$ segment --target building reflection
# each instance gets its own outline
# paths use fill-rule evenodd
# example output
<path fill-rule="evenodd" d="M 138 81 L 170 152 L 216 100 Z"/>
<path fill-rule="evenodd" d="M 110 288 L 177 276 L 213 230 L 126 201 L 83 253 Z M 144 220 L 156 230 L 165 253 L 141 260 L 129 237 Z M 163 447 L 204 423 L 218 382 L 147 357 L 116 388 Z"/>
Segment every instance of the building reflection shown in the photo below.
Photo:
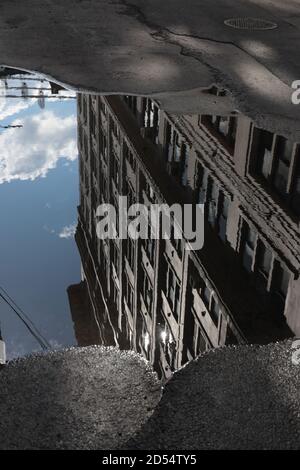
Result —
<path fill-rule="evenodd" d="M 96 343 L 134 349 L 150 361 L 162 377 L 168 378 L 173 371 L 201 353 L 215 347 L 245 343 L 267 343 L 300 333 L 299 228 L 300 204 L 300 146 L 278 135 L 259 129 L 245 116 L 171 115 L 159 109 L 152 99 L 130 96 L 101 96 L 82 94 L 78 96 L 78 144 L 80 156 L 80 203 L 76 240 L 82 262 L 82 283 L 69 288 L 69 296 L 79 344 Z M 96 209 L 99 204 L 109 202 L 117 206 L 120 195 L 127 195 L 129 202 L 155 203 L 198 202 L 205 204 L 205 247 L 198 251 L 187 251 L 184 240 L 99 240 L 96 235 Z M 209 93 L 223 93 L 213 87 Z"/>

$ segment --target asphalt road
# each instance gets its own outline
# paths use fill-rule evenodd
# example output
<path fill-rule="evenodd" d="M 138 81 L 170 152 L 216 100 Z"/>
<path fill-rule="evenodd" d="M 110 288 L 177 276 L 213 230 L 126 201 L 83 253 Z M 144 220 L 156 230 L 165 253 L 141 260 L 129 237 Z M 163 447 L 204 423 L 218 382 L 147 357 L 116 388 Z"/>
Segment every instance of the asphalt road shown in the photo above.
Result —
<path fill-rule="evenodd" d="M 300 45 L 299 22 L 299 1 L 291 0 L 283 4 L 279 1 L 246 0 L 239 2 L 232 0 L 188 0 L 184 2 L 180 0 L 137 0 L 113 2 L 106 0 L 23 0 L 2 0 L 0 7 L 0 55 L 2 64 L 41 72 L 78 89 L 107 93 L 150 94 L 158 98 L 163 97 L 164 108 L 172 107 L 181 112 L 184 96 L 181 92 L 188 93 L 188 106 L 191 112 L 196 112 L 195 102 L 189 94 L 194 89 L 196 97 L 200 90 L 216 83 L 229 89 L 234 99 L 234 108 L 244 112 L 260 125 L 275 131 L 298 138 L 300 133 L 300 108 L 291 103 L 291 83 L 300 78 L 300 66 L 298 55 Z M 278 28 L 266 31 L 238 30 L 223 25 L 226 18 L 249 16 L 276 23 Z"/>
<path fill-rule="evenodd" d="M 108 449 L 122 447 L 151 415 L 161 396 L 161 387 L 154 373 L 142 358 L 130 352 L 122 352 L 111 348 L 89 347 L 80 349 L 73 348 L 62 352 L 54 352 L 47 355 L 35 355 L 12 362 L 0 371 L 0 449 Z"/>
<path fill-rule="evenodd" d="M 10 363 L 0 371 L 0 449 L 168 449 L 172 450 L 219 449 L 298 449 L 300 440 L 300 374 L 299 351 L 292 349 L 292 341 L 265 346 L 247 346 L 220 348 L 205 354 L 178 371 L 166 385 L 162 398 L 160 383 L 145 361 L 132 352 L 120 352 L 116 349 L 96 347 L 80 348 L 51 353 L 47 355 L 36 355 Z"/>

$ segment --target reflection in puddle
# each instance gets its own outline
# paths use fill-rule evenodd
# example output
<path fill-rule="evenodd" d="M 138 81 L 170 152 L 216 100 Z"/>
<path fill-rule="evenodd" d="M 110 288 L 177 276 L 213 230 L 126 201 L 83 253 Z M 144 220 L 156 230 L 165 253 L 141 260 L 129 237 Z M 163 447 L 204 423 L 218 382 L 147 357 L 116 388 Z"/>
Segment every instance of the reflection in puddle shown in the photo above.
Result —
<path fill-rule="evenodd" d="M 203 115 L 170 115 L 159 109 L 158 104 L 150 99 L 130 96 L 100 96 L 81 94 L 78 98 L 78 137 L 80 160 L 80 204 L 76 239 L 82 263 L 82 282 L 68 289 L 70 303 L 78 345 L 97 343 L 135 349 L 150 361 L 162 377 L 168 378 L 173 371 L 201 353 L 215 347 L 245 343 L 265 343 L 291 336 L 300 330 L 298 311 L 300 295 L 299 280 L 300 146 L 282 137 L 258 128 L 245 116 L 234 114 L 227 117 Z M 152 204 L 193 202 L 205 204 L 205 247 L 198 251 L 188 251 L 184 240 L 99 240 L 96 234 L 96 210 L 99 204 L 109 202 L 118 209 L 118 197 L 125 194 L 132 203 Z M 212 87 L 209 93 L 222 94 L 221 90 Z"/>
<path fill-rule="evenodd" d="M 79 94 L 76 120 L 75 95 L 40 77 L 15 71 L 9 77 L 4 69 L 2 75 L 0 154 L 0 209 L 4 222 L 1 233 L 1 284 L 29 315 L 34 327 L 43 333 L 52 348 L 74 344 L 68 297 L 78 345 L 104 344 L 137 351 L 150 361 L 162 378 L 168 378 L 174 371 L 201 353 L 216 347 L 246 343 L 266 343 L 299 334 L 300 326 L 297 315 L 300 296 L 299 281 L 300 149 L 298 144 L 256 126 L 249 118 L 234 112 L 227 116 L 197 115 L 175 115 L 164 112 L 156 101 L 140 97 Z M 187 242 L 172 235 L 170 239 L 98 239 L 96 211 L 100 203 L 111 203 L 118 214 L 120 196 L 127 196 L 128 204 L 141 203 L 149 207 L 155 204 L 205 204 L 204 247 L 198 251 L 189 250 Z M 20 356 L 37 349 L 36 337 L 29 335 L 8 307 L 1 304 L 1 324 L 10 357 Z M 74 233 L 81 260 L 82 281 L 78 284 L 78 255 L 74 240 Z M 224 97 L 225 91 L 212 87 L 205 94 Z M 77 172 L 76 128 L 78 124 L 79 178 Z M 80 185 L 80 200 L 77 214 L 78 196 L 78 178 Z"/>
<path fill-rule="evenodd" d="M 17 357 L 40 349 L 41 345 L 50 343 L 51 347 L 58 347 L 74 343 L 74 339 L 65 289 L 68 284 L 76 280 L 79 262 L 73 238 L 76 222 L 76 206 L 78 201 L 76 126 L 76 95 L 35 75 L 2 69 L 0 77 L 0 211 L 2 220 L 0 238 L 1 243 L 0 256 L 0 286 L 6 290 L 1 292 L 8 302 L 1 298 L 0 307 L 0 317 L 2 333 L 6 342 L 8 358 Z M 27 325 L 19 318 L 13 308 L 15 308 Z M 46 337 L 44 342 L 40 336 Z"/>

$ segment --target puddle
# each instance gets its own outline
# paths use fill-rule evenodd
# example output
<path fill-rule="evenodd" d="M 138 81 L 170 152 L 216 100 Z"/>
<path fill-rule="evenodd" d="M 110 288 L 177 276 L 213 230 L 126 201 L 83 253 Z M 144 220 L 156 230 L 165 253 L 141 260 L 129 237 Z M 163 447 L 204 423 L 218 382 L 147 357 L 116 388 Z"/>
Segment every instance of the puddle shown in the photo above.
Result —
<path fill-rule="evenodd" d="M 205 351 L 222 346 L 249 343 L 266 343 L 293 336 L 299 332 L 300 285 L 299 281 L 300 147 L 295 141 L 258 127 L 250 118 L 234 110 L 227 116 L 212 116 L 201 109 L 201 114 L 173 114 L 162 109 L 158 100 L 136 96 L 104 96 L 80 93 L 75 101 L 73 94 L 30 75 L 15 79 L 2 79 L 2 95 L 20 97 L 2 99 L 0 136 L 0 202 L 2 214 L 0 284 L 24 311 L 52 347 L 97 344 L 112 345 L 137 351 L 151 362 L 162 378 L 169 378 L 172 372 Z M 126 231 L 120 240 L 121 198 L 127 196 L 126 209 L 137 203 L 143 204 L 143 209 L 165 204 L 179 204 L 179 213 L 188 204 L 200 204 L 202 225 L 196 226 L 196 232 L 205 238 L 200 250 L 193 250 L 184 229 L 184 238 L 175 229 L 180 218 L 177 214 L 173 220 L 169 237 L 154 239 L 149 219 L 143 219 L 138 231 L 147 225 L 146 236 L 133 239 Z M 38 342 L 7 304 L 1 302 L 1 326 L 9 357 L 19 356 L 40 349 Z M 100 204 L 110 204 L 110 238 L 99 237 Z M 205 91 L 207 102 L 228 97 L 225 90 L 214 86 Z"/>

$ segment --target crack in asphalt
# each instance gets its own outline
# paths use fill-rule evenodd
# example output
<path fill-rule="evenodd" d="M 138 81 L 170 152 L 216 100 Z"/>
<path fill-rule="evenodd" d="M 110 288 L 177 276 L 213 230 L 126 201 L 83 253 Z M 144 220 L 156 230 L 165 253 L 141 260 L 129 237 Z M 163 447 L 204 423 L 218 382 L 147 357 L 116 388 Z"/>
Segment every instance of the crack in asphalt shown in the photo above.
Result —
<path fill-rule="evenodd" d="M 125 0 L 117 0 L 111 3 L 122 5 L 128 10 L 122 13 L 123 14 L 136 17 L 140 23 L 155 31 L 149 34 L 155 39 L 159 40 L 159 38 L 172 45 L 175 45 L 181 48 L 181 55 L 187 56 L 195 59 L 208 67 L 212 70 L 217 71 L 220 76 L 220 71 L 202 59 L 195 56 L 192 52 L 188 53 L 182 53 L 182 49 L 187 49 L 187 47 L 177 43 L 176 39 L 169 38 L 168 35 L 190 39 L 195 39 L 201 41 L 206 41 L 217 44 L 231 46 L 241 51 L 266 69 L 275 77 L 279 80 L 283 81 L 281 77 L 268 67 L 256 57 L 239 45 L 231 41 L 225 41 L 203 36 L 199 36 L 194 34 L 181 33 L 177 33 L 167 28 L 150 21 L 139 7 Z M 135 14 L 133 16 L 130 10 L 133 10 Z M 197 54 L 201 54 L 201 52 L 197 50 Z"/>

